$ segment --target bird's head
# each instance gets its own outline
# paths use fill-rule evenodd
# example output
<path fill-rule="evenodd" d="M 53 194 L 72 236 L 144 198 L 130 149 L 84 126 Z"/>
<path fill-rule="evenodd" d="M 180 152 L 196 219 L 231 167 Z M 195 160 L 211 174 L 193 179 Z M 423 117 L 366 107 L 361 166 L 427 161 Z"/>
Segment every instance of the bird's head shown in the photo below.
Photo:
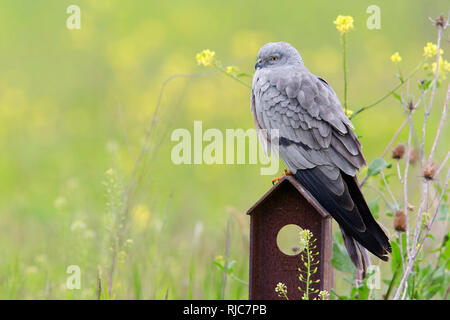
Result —
<path fill-rule="evenodd" d="M 287 65 L 303 64 L 302 57 L 298 52 L 293 46 L 286 42 L 271 42 L 264 45 L 260 50 L 258 54 L 257 59 L 255 66 L 256 70 L 263 68 L 272 68 Z"/>

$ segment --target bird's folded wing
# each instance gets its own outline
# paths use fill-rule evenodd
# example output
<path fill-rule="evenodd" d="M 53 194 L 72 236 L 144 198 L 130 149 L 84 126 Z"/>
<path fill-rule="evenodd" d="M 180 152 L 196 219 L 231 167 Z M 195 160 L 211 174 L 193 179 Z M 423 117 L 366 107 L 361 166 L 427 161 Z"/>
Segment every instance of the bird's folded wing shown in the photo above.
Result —
<path fill-rule="evenodd" d="M 365 163 L 361 150 L 361 145 L 356 136 L 351 129 L 352 125 L 344 113 L 336 95 L 330 86 L 323 80 L 305 70 L 285 70 L 281 69 L 270 73 L 270 79 L 264 74 L 254 79 L 252 98 L 252 110 L 256 120 L 262 129 L 279 129 L 280 143 L 280 154 L 287 165 L 291 164 L 293 169 L 305 169 L 327 164 L 336 166 L 349 175 L 354 176 L 357 169 L 361 168 Z"/>

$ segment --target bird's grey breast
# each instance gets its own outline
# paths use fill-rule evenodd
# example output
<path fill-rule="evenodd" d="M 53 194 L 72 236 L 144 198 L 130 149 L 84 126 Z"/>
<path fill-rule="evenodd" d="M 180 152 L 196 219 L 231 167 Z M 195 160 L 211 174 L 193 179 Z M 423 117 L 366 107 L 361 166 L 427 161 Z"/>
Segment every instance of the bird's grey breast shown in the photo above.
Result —
<path fill-rule="evenodd" d="M 298 104 L 295 92 L 299 89 L 300 79 L 300 73 L 291 67 L 281 67 L 283 68 L 263 69 L 256 71 L 253 80 L 252 91 L 255 115 L 258 121 L 263 129 L 280 129 L 272 122 L 268 121 L 268 118 L 273 118 L 274 115 L 284 114 L 286 113 L 285 109 L 290 105 Z M 291 110 L 289 114 L 294 113 Z"/>

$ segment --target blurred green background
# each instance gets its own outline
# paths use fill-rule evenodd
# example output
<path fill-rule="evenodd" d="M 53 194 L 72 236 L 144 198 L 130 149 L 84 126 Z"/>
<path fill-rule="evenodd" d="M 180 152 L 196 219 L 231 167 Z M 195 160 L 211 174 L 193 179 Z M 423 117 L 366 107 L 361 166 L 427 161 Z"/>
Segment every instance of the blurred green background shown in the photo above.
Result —
<path fill-rule="evenodd" d="M 221 297 L 223 280 L 219 256 L 225 256 L 226 239 L 230 241 L 229 260 L 234 260 L 233 276 L 245 282 L 248 278 L 248 218 L 244 213 L 271 185 L 272 176 L 260 176 L 258 165 L 174 165 L 170 159 L 172 129 L 180 128 L 192 129 L 194 120 L 203 120 L 203 128 L 253 128 L 248 88 L 210 69 L 196 65 L 195 54 L 210 48 L 223 63 L 236 65 L 244 72 L 252 74 L 256 53 L 268 41 L 288 41 L 298 49 L 310 71 L 326 79 L 343 99 L 342 55 L 339 34 L 332 23 L 338 14 L 351 15 L 355 20 L 355 29 L 348 34 L 349 106 L 352 110 L 375 100 L 397 84 L 396 68 L 389 58 L 397 50 L 403 58 L 400 66 L 405 75 L 421 61 L 425 42 L 436 42 L 436 30 L 427 19 L 449 11 L 448 1 L 246 1 L 62 1 L 4 1 L 0 4 L 0 151 L 0 298 L 71 299 L 97 299 L 98 275 L 111 286 L 112 297 L 119 299 L 190 299 L 216 299 Z M 161 102 L 161 110 L 152 134 L 149 153 L 139 171 L 144 176 L 133 191 L 124 239 L 130 239 L 118 250 L 113 277 L 108 279 L 112 261 L 110 200 L 107 194 L 108 169 L 112 168 L 119 188 L 128 184 L 137 157 L 145 141 L 145 133 L 154 111 L 163 82 L 172 74 L 203 73 L 195 77 L 174 79 L 167 84 Z M 404 118 L 402 107 L 395 99 L 389 98 L 375 108 L 361 114 L 353 121 L 369 162 L 380 154 Z M 225 293 L 227 299 L 246 299 L 248 288 L 238 280 L 228 277 Z M 80 265 L 82 275 L 81 290 L 66 290 L 66 270 L 69 265 Z M 81 7 L 81 30 L 66 29 L 67 8 L 71 3 Z M 381 30 L 368 30 L 366 8 L 374 3 L 381 8 Z M 438 91 L 435 112 L 430 119 L 431 130 L 435 130 L 444 94 Z M 380 221 L 392 232 L 392 221 L 381 208 Z M 336 273 L 336 291 L 344 290 L 348 284 Z M 415 81 L 411 86 L 411 94 L 416 98 L 420 95 Z M 448 126 L 442 136 L 441 145 L 448 146 Z M 369 201 L 377 195 L 366 187 L 365 192 Z M 435 157 L 441 160 L 447 149 L 442 147 Z M 448 42 L 443 41 L 445 56 L 450 50 Z M 411 181 L 419 181 L 419 172 L 414 172 Z M 406 130 L 398 139 L 405 142 Z"/>

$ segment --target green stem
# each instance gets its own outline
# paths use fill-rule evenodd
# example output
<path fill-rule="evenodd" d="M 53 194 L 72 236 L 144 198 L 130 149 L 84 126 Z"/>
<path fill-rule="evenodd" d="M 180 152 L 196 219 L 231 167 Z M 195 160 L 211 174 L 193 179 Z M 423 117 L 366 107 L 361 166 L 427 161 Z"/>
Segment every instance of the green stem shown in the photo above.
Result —
<path fill-rule="evenodd" d="M 252 86 L 246 82 L 237 77 L 233 74 L 227 73 L 225 69 L 222 67 L 216 64 L 214 64 L 214 67 L 226 75 L 237 81 L 242 84 L 251 89 L 252 89 Z"/>
<path fill-rule="evenodd" d="M 389 297 L 391 293 L 395 282 L 399 273 L 400 266 L 397 266 L 396 270 L 395 271 L 389 284 L 389 286 L 384 298 L 384 300 L 389 300 Z"/>
<path fill-rule="evenodd" d="M 248 286 L 248 282 L 245 281 L 240 279 L 234 275 L 232 274 L 229 275 L 231 279 L 243 285 L 244 285 Z"/>
<path fill-rule="evenodd" d="M 370 104 L 360 108 L 353 113 L 350 117 L 350 119 L 352 119 L 358 114 L 366 110 L 375 106 L 383 101 L 391 95 L 406 83 L 411 78 L 412 78 L 423 65 L 425 61 L 423 61 L 404 79 L 391 90 L 386 94 L 381 97 L 374 102 Z"/>
<path fill-rule="evenodd" d="M 309 245 L 309 241 L 307 241 L 306 244 L 306 251 L 308 259 L 307 268 L 307 275 L 306 290 L 305 295 L 306 293 L 306 300 L 309 300 L 309 291 L 310 277 L 311 273 L 310 271 L 311 265 L 310 258 Z"/>
<path fill-rule="evenodd" d="M 399 64 L 400 63 L 395 63 L 397 67 L 399 78 L 400 82 L 402 83 L 404 82 L 401 70 Z"/>
<path fill-rule="evenodd" d="M 346 49 L 346 35 L 345 32 L 342 36 L 343 56 L 343 61 L 344 81 L 344 112 L 347 113 L 347 86 L 348 88 L 347 80 L 347 68 Z"/>

